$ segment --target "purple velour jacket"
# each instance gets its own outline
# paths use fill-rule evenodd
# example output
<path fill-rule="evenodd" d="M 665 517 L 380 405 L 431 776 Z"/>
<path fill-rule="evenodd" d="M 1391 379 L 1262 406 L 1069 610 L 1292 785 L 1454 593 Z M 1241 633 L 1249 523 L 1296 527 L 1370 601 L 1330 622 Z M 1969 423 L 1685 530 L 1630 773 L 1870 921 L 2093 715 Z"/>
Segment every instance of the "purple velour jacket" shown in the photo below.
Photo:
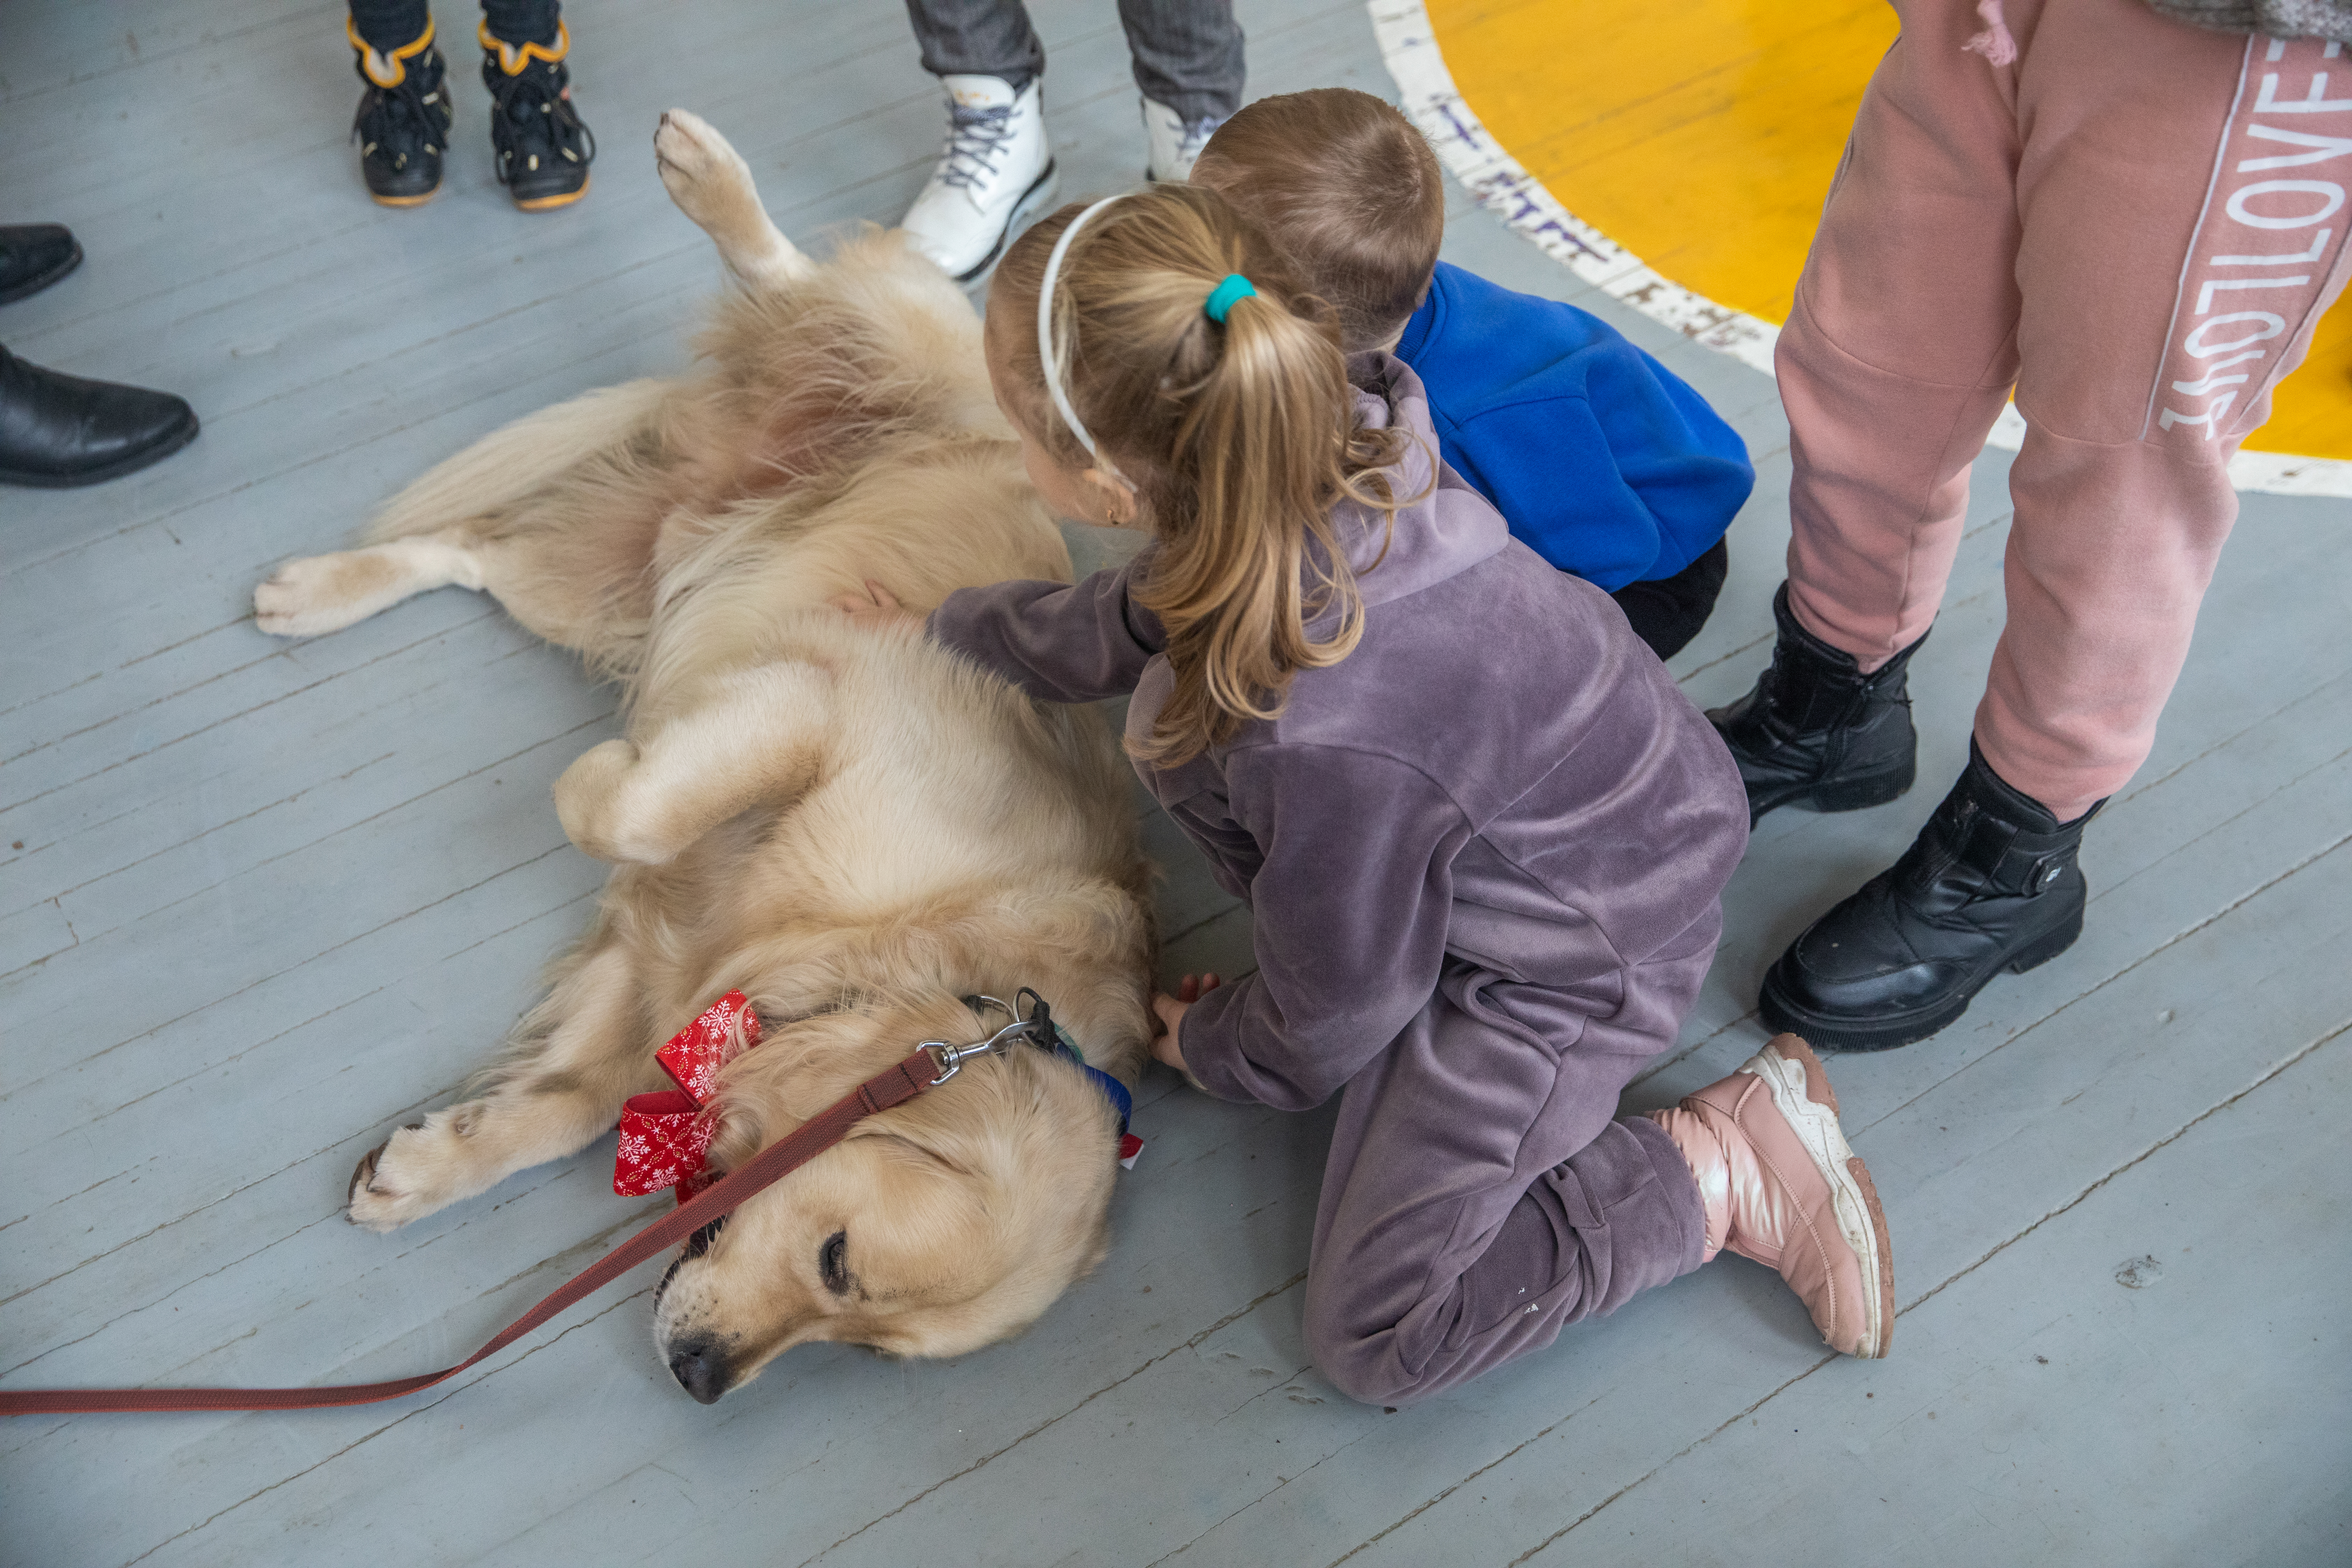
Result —
<path fill-rule="evenodd" d="M 1192 1074 L 1217 1096 L 1303 1110 L 1347 1083 L 1429 1005 L 1449 963 L 1561 994 L 1539 1013 L 1567 1033 L 1619 1010 L 1642 965 L 1710 949 L 1720 931 L 1719 895 L 1747 842 L 1748 804 L 1730 754 L 1601 590 L 1555 570 L 1509 534 L 1501 515 L 1434 457 L 1437 445 L 1419 377 L 1393 356 L 1369 353 L 1350 361 L 1359 420 L 1418 437 L 1390 479 L 1396 495 L 1428 494 L 1398 512 L 1384 557 L 1381 514 L 1348 502 L 1338 514 L 1366 609 L 1362 641 L 1340 664 L 1297 673 L 1282 712 L 1172 769 L 1138 763 L 1144 784 L 1209 858 L 1219 884 L 1254 907 L 1256 973 L 1204 995 L 1185 1016 L 1180 1047 Z M 1150 551 L 1076 584 L 1014 581 L 953 594 L 929 620 L 933 637 L 1046 701 L 1083 702 L 1131 693 L 1129 735 L 1147 736 L 1173 684 L 1158 621 L 1129 600 L 1129 579 L 1149 568 Z"/>

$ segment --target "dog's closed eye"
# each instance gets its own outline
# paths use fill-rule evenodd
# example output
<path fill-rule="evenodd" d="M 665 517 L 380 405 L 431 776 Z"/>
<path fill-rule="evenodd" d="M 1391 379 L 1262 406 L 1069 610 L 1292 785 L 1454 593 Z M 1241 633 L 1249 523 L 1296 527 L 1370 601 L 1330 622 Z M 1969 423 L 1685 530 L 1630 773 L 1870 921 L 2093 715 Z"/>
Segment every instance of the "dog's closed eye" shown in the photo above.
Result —
<path fill-rule="evenodd" d="M 827 1289 L 837 1296 L 846 1294 L 851 1287 L 851 1278 L 846 1267 L 846 1231 L 836 1231 L 822 1244 L 818 1256 L 819 1273 Z"/>
<path fill-rule="evenodd" d="M 724 1215 L 695 1231 L 688 1239 L 684 1255 L 685 1258 L 698 1258 L 706 1254 L 729 1219 L 729 1215 Z"/>

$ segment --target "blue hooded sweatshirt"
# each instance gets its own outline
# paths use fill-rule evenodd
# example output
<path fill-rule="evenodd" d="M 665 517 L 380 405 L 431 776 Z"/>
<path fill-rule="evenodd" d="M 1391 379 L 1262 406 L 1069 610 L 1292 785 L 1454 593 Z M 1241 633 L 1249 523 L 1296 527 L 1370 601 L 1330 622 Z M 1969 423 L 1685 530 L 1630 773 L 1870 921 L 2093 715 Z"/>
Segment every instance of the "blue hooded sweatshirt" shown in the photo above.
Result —
<path fill-rule="evenodd" d="M 1742 440 L 1695 391 L 1598 318 L 1564 303 L 1517 293 L 1441 261 L 1424 302 L 1409 321 L 1394 353 L 1417 374 L 1424 387 L 1443 459 L 1499 510 L 1512 533 L 1554 566 L 1612 592 L 1631 583 L 1674 576 L 1719 541 L 1753 487 L 1754 474 Z"/>

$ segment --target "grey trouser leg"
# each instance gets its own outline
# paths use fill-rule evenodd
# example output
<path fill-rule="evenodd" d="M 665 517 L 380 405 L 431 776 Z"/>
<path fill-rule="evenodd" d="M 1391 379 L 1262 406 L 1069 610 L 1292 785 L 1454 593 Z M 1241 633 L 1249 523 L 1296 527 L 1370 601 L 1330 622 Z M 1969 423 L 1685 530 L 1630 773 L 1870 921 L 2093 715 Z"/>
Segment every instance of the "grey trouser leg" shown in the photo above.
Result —
<path fill-rule="evenodd" d="M 998 77 L 1009 82 L 1016 92 L 1024 89 L 1045 70 L 1045 54 L 1021 0 L 906 0 L 910 21 L 920 48 L 923 68 L 937 76 L 969 74 Z"/>
<path fill-rule="evenodd" d="M 1231 0 L 1119 0 L 1119 16 L 1129 43 L 1134 79 L 1145 97 L 1171 108 L 1186 122 L 1230 117 L 1241 105 L 1244 80 L 1244 33 L 1233 16 Z"/>
<path fill-rule="evenodd" d="M 1612 1119 L 1622 1089 L 1672 1037 L 1706 971 L 1708 954 L 1624 973 L 1625 1001 L 1605 1019 L 1580 1018 L 1564 993 L 1507 981 L 1463 964 L 1450 969 L 1428 1008 L 1345 1089 L 1321 1193 L 1306 1295 L 1305 1338 L 1318 1365 L 1343 1393 L 1370 1404 L 1402 1405 L 1447 1389 L 1554 1340 L 1563 1328 L 1699 1266 L 1706 1222 L 1696 1183 L 1673 1142 L 1647 1118 Z"/>
<path fill-rule="evenodd" d="M 1119 16 L 1129 42 L 1135 79 L 1144 95 L 1169 107 L 1188 121 L 1229 117 L 1241 104 L 1244 77 L 1243 32 L 1233 17 L 1231 0 L 1120 0 Z M 1020 0 L 907 0 L 908 15 L 922 53 L 923 68 L 935 75 L 972 74 L 1000 77 L 1020 91 L 1045 69 L 1045 52 Z"/>

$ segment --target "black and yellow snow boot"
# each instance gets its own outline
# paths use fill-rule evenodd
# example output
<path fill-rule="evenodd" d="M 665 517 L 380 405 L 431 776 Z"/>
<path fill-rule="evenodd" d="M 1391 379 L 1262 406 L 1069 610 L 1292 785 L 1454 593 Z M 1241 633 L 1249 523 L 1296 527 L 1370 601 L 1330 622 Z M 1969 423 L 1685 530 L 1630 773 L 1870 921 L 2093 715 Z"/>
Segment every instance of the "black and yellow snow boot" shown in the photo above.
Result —
<path fill-rule="evenodd" d="M 434 45 L 434 27 L 428 17 L 421 34 L 409 43 L 383 53 L 367 44 L 347 20 L 347 36 L 357 55 L 355 68 L 367 86 L 354 119 L 352 136 L 361 144 L 362 174 L 371 195 L 380 205 L 412 207 L 428 200 L 439 187 L 453 112 L 445 80 L 445 60 Z"/>
<path fill-rule="evenodd" d="M 567 205 L 586 193 L 595 142 L 570 100 L 570 73 L 563 62 L 571 45 L 567 27 L 559 21 L 553 43 L 510 44 L 494 36 L 486 21 L 478 33 L 485 54 L 483 75 L 494 100 L 491 128 L 499 178 L 521 210 L 541 211 Z"/>

